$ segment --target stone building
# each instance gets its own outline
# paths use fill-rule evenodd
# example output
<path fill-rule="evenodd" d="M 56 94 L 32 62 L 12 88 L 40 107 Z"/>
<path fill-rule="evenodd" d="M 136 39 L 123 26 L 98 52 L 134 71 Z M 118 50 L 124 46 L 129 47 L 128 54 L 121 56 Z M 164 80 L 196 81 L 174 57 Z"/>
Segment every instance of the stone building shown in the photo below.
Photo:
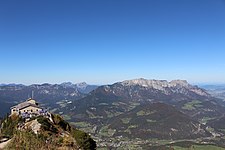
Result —
<path fill-rule="evenodd" d="M 14 114 L 20 115 L 24 114 L 39 115 L 43 112 L 43 109 L 39 107 L 37 102 L 33 99 L 29 98 L 31 99 L 26 100 L 25 102 L 19 103 L 19 104 L 12 107 L 11 108 L 11 115 Z"/>

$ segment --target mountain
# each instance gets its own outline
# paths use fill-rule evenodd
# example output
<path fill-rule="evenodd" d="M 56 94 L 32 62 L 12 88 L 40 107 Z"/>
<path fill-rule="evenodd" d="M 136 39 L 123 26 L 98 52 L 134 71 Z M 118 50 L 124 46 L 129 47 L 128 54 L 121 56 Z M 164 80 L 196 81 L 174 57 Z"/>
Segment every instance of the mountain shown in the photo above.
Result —
<path fill-rule="evenodd" d="M 101 86 L 91 92 L 85 97 L 76 101 L 75 101 L 63 108 L 58 108 L 57 111 L 67 116 L 68 120 L 78 127 L 94 135 L 97 141 L 103 147 L 110 144 L 113 147 L 118 147 L 122 145 L 146 145 L 147 142 L 150 145 L 155 144 L 153 139 L 164 140 L 180 140 L 201 137 L 199 141 L 204 143 L 207 138 L 212 140 L 214 136 L 223 136 L 223 133 L 217 133 L 208 129 L 212 129 L 206 125 L 207 121 L 223 116 L 225 112 L 225 108 L 217 102 L 218 99 L 213 97 L 203 89 L 196 86 L 190 85 L 187 81 L 181 80 L 174 80 L 169 82 L 164 80 L 148 80 L 140 78 L 142 79 L 128 80 L 110 85 Z"/>
<path fill-rule="evenodd" d="M 35 84 L 27 86 L 19 84 L 15 84 L 5 85 L 0 86 L 0 116 L 4 116 L 8 111 L 10 107 L 19 102 L 30 97 L 32 97 L 32 93 L 33 93 L 33 97 L 50 109 L 59 107 L 60 106 L 64 106 L 70 103 L 75 100 L 85 97 L 87 92 L 88 92 L 93 89 L 94 89 L 95 86 L 89 85 L 86 84 L 84 88 L 84 85 L 82 88 L 76 85 L 69 82 L 65 83 L 59 84 L 47 84 L 49 83 L 41 84 Z"/>
<path fill-rule="evenodd" d="M 166 104 L 160 103 L 147 103 L 142 106 L 138 106 L 130 111 L 116 117 L 109 121 L 109 128 L 115 131 L 113 136 L 118 137 L 122 135 L 132 139 L 133 138 L 138 138 L 143 139 L 148 141 L 149 137 L 163 140 L 168 139 L 193 139 L 195 138 L 211 136 L 211 134 L 207 131 L 203 125 L 177 110 L 172 106 Z"/>
<path fill-rule="evenodd" d="M 225 122 L 224 124 L 225 120 L 225 116 L 221 116 L 223 117 L 213 119 L 207 122 L 207 126 L 208 125 L 212 127 L 225 133 Z"/>
<path fill-rule="evenodd" d="M 96 143 L 88 134 L 73 127 L 68 123 L 64 120 L 63 120 L 61 116 L 53 114 L 43 115 L 30 118 L 23 119 L 23 118 L 19 116 L 14 114 L 5 118 L 2 122 L 0 130 L 0 140 L 8 144 L 2 145 L 0 141 L 0 146 L 6 149 L 16 149 L 20 150 L 25 149 L 69 149 L 78 150 L 82 149 L 82 150 L 86 149 L 95 150 L 96 148 Z"/>
<path fill-rule="evenodd" d="M 20 84 L 10 83 L 12 84 L 0 84 L 0 86 L 24 86 L 26 85 Z"/>
<path fill-rule="evenodd" d="M 77 83 L 76 85 L 78 89 L 81 93 L 83 93 L 87 94 L 94 90 L 99 86 L 95 85 L 89 85 L 85 82 L 80 82 L 82 83 Z"/>
<path fill-rule="evenodd" d="M 205 90 L 189 84 L 185 81 L 180 80 L 176 80 L 169 82 L 162 80 L 157 80 L 135 79 L 137 80 L 132 80 L 120 82 L 110 85 L 102 86 L 93 91 L 86 97 L 78 101 L 76 101 L 68 107 L 75 111 L 77 110 L 81 112 L 86 109 L 92 107 L 97 109 L 97 108 L 105 103 L 108 104 L 101 108 L 102 109 L 108 105 L 113 105 L 112 108 L 120 113 L 129 110 L 133 103 L 135 103 L 139 105 L 146 102 L 161 102 L 175 106 L 179 110 L 186 113 L 199 121 L 205 117 L 220 116 L 224 113 L 224 108 L 217 103 L 216 99 L 206 92 Z M 114 104 L 117 103 L 122 103 L 121 106 L 124 105 L 123 107 L 115 107 Z M 114 111 L 109 106 L 108 111 Z M 76 109 L 72 108 L 76 105 Z M 85 113 L 87 116 L 89 114 Z"/>
<path fill-rule="evenodd" d="M 63 85 L 61 86 L 66 87 L 68 88 L 69 87 L 73 88 L 77 88 L 79 92 L 86 94 L 87 94 L 92 91 L 96 89 L 98 86 L 96 85 L 89 85 L 85 82 L 81 82 L 81 83 L 74 84 L 71 82 L 65 82 L 59 85 Z"/>

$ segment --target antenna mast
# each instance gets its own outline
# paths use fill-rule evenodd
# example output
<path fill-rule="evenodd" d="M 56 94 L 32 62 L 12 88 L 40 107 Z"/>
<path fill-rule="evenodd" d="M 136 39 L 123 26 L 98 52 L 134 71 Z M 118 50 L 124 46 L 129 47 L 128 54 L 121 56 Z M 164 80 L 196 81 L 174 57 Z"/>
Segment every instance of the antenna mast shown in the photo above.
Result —
<path fill-rule="evenodd" d="M 34 91 L 32 89 L 32 97 L 31 97 L 33 100 L 34 96 Z"/>

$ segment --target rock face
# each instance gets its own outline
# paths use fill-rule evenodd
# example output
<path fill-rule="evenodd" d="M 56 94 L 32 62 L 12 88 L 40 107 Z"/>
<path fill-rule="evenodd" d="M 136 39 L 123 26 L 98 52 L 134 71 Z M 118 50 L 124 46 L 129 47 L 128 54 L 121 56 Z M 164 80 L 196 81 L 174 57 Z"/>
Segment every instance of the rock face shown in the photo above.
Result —
<path fill-rule="evenodd" d="M 0 149 L 4 149 L 11 141 L 11 139 L 8 140 L 4 142 L 0 143 Z"/>
<path fill-rule="evenodd" d="M 37 133 L 39 132 L 41 128 L 41 125 L 37 120 L 36 118 L 35 120 L 33 120 L 29 122 L 25 123 L 25 127 L 28 129 L 31 129 L 35 134 L 39 134 Z"/>
<path fill-rule="evenodd" d="M 141 78 L 140 79 L 128 80 L 118 83 L 121 84 L 124 86 L 139 86 L 151 89 L 159 90 L 166 94 L 170 94 L 171 92 L 185 94 L 186 90 L 192 91 L 192 92 L 202 96 L 210 97 L 210 96 L 206 91 L 195 86 L 190 85 L 186 80 L 173 80 L 170 82 L 169 82 L 165 80 L 149 80 Z"/>
<path fill-rule="evenodd" d="M 170 82 L 169 82 L 166 80 L 149 80 L 141 78 L 140 79 L 128 80 L 122 82 L 120 83 L 126 86 L 138 85 L 141 86 L 146 87 L 150 87 L 161 90 L 162 89 L 166 87 L 170 87 L 179 86 L 188 87 L 190 86 L 186 80 L 173 80 Z"/>

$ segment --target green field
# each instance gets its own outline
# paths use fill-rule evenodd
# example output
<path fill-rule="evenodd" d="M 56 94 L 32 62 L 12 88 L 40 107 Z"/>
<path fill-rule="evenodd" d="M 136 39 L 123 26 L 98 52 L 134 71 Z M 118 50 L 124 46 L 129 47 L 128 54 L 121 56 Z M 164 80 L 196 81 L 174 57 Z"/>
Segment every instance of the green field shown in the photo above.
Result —
<path fill-rule="evenodd" d="M 89 124 L 91 123 L 85 122 L 70 122 L 70 124 L 74 125 L 76 127 L 84 128 L 92 126 Z"/>
<path fill-rule="evenodd" d="M 68 121 L 69 120 L 72 118 L 68 115 L 62 115 L 63 119 Z"/>
<path fill-rule="evenodd" d="M 138 117 L 139 116 L 147 116 L 155 113 L 157 111 L 153 111 L 147 112 L 142 110 L 136 113 Z"/>
<path fill-rule="evenodd" d="M 122 118 L 121 120 L 124 124 L 128 124 L 130 122 L 131 118 Z"/>
<path fill-rule="evenodd" d="M 104 126 L 100 129 L 99 134 L 100 136 L 109 137 L 113 136 L 116 131 L 116 130 L 111 129 L 107 126 Z"/>
<path fill-rule="evenodd" d="M 197 107 L 201 107 L 202 105 L 201 106 L 201 101 L 195 100 L 192 101 L 187 103 L 181 108 L 184 109 L 189 110 L 193 110 Z"/>

